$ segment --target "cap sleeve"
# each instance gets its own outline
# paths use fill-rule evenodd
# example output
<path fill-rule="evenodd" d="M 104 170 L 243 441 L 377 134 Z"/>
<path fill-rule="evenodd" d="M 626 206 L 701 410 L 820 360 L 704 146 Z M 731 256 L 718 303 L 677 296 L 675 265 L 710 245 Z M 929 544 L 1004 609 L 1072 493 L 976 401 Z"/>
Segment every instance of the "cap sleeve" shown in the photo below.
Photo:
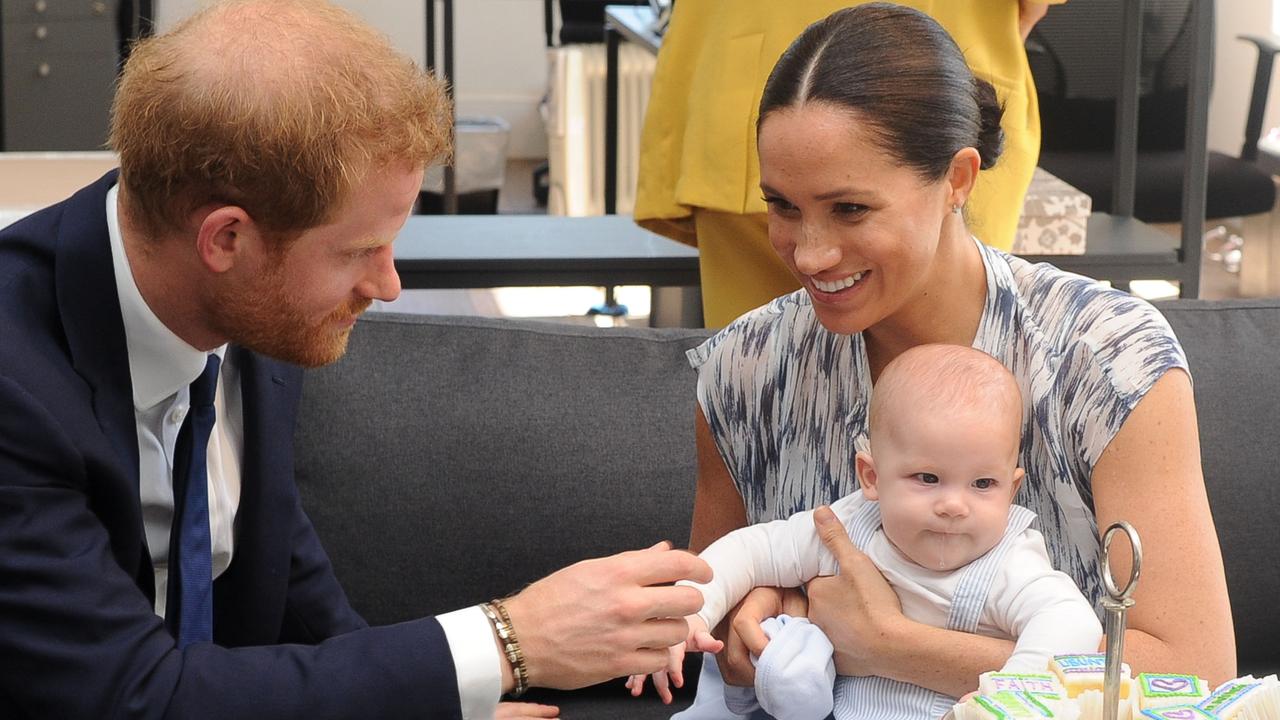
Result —
<path fill-rule="evenodd" d="M 1066 405 L 1068 424 L 1080 437 L 1079 458 L 1090 475 L 1098 459 L 1135 408 L 1155 383 L 1169 370 L 1176 368 L 1189 372 L 1186 356 L 1170 325 L 1155 307 L 1143 300 L 1118 292 L 1110 292 L 1096 302 L 1092 312 L 1086 315 L 1079 337 L 1063 366 L 1072 375 L 1064 386 L 1071 389 Z"/>

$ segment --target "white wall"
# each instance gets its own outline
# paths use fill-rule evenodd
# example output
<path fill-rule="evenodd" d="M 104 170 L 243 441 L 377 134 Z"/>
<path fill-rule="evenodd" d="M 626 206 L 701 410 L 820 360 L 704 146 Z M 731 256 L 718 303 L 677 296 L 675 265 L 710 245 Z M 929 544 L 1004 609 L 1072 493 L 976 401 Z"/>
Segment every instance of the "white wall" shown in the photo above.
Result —
<path fill-rule="evenodd" d="M 537 109 L 547 85 L 542 0 L 455 0 L 456 16 L 455 39 L 455 84 L 460 114 L 501 116 L 513 126 L 509 156 L 516 158 L 546 157 L 546 133 Z M 1264 33 L 1280 22 L 1280 13 L 1273 8 L 1273 0 L 1218 0 L 1216 4 L 1215 73 L 1209 120 L 1209 148 L 1227 153 L 1238 154 L 1242 142 L 1256 56 L 1252 46 L 1235 38 L 1242 33 Z M 424 0 L 337 0 L 386 33 L 397 47 L 418 60 L 423 59 L 425 31 Z M 158 28 L 163 30 L 202 5 L 202 0 L 156 0 Z M 1280 124 L 1280 80 L 1273 78 L 1264 129 Z M 443 13 L 438 3 L 437 18 Z"/>
<path fill-rule="evenodd" d="M 1217 0 L 1216 8 L 1215 49 L 1215 70 L 1210 107 L 1208 144 L 1210 149 L 1234 155 L 1239 153 L 1242 145 L 1247 113 L 1251 95 L 1257 54 L 1252 44 L 1236 39 L 1239 34 L 1266 34 L 1277 19 L 1272 0 Z M 1280 124 L 1280 82 L 1275 79 L 1280 73 L 1273 72 L 1271 87 L 1263 130 Z"/>
<path fill-rule="evenodd" d="M 455 0 L 455 88 L 459 115 L 498 115 L 513 126 L 508 155 L 513 158 L 546 158 L 546 131 L 537 109 L 548 84 L 542 0 Z M 421 63 L 425 49 L 425 0 L 336 0 L 388 35 L 395 46 Z M 157 30 L 161 32 L 207 3 L 201 0 L 156 0 Z M 443 24 L 443 4 L 437 3 L 437 29 Z M 442 52 L 442 40 L 437 38 L 437 52 Z"/>
<path fill-rule="evenodd" d="M 513 158 L 545 158 L 547 154 L 546 128 L 537 109 L 547 89 L 547 63 L 542 0 L 455 0 L 455 86 L 459 113 L 466 115 L 498 115 L 511 124 L 512 132 L 508 155 Z M 424 2 L 397 0 L 397 4 L 410 6 L 400 17 L 422 18 Z M 384 5 L 372 0 L 342 0 L 355 11 L 362 6 Z M 422 57 L 425 28 L 418 30 L 414 57 Z M 437 10 L 437 24 L 441 22 L 442 9 Z"/>

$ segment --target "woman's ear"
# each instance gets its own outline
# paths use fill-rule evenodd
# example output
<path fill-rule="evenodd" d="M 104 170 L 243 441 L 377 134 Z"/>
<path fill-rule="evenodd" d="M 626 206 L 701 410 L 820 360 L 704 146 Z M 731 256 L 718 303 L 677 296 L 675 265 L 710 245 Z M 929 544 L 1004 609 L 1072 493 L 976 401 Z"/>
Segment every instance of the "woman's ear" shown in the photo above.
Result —
<path fill-rule="evenodd" d="M 950 189 L 948 200 L 951 207 L 963 207 L 974 186 L 981 164 L 981 157 L 977 150 L 971 147 L 966 147 L 959 150 L 953 157 L 948 173 L 947 178 Z"/>
<path fill-rule="evenodd" d="M 867 452 L 858 452 L 855 457 L 856 474 L 860 485 L 866 498 L 872 500 L 878 500 L 877 477 L 873 459 Z"/>

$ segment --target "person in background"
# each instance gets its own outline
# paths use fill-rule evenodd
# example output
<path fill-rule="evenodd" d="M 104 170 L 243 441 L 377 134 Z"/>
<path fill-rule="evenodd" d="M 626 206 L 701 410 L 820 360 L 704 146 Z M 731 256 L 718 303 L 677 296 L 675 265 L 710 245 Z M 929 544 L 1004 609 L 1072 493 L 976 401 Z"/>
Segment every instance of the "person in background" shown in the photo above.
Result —
<path fill-rule="evenodd" d="M 249 0 L 215 5 L 133 49 L 119 82 L 112 113 L 111 142 L 121 166 L 90 186 L 0 232 L 0 718 L 426 718 L 554 717 L 555 707 L 498 703 L 501 693 L 533 686 L 572 688 L 664 666 L 668 647 L 688 633 L 683 617 L 702 604 L 696 590 L 664 584 L 711 577 L 704 562 L 665 545 L 579 563 L 542 579 L 507 599 L 387 627 L 369 628 L 348 603 L 294 486 L 291 442 L 304 368 L 341 358 L 353 325 L 373 299 L 392 300 L 401 290 L 390 247 L 416 199 L 426 165 L 447 155 L 450 111 L 442 86 L 351 14 L 323 1 Z"/>
<path fill-rule="evenodd" d="M 911 8 L 877 2 L 841 10 L 809 27 L 780 57 L 759 100 L 760 191 L 767 200 L 770 245 L 802 288 L 742 316 L 689 354 L 698 372 L 696 434 L 699 461 L 690 546 L 697 553 L 732 530 L 831 503 L 858 488 L 854 448 L 867 439 L 871 390 L 890 362 L 914 346 L 937 343 L 973 346 L 997 359 L 1014 375 L 1023 396 L 1023 424 L 1018 464 L 1027 471 L 1016 501 L 1034 512 L 1054 567 L 1070 576 L 1096 609 L 1103 593 L 1099 563 L 1100 530 L 1123 518 L 1135 527 L 1143 540 L 1142 581 L 1128 616 L 1124 659 L 1137 671 L 1194 673 L 1215 683 L 1235 676 L 1235 645 L 1222 559 L 1202 477 L 1194 402 L 1186 356 L 1164 317 L 1149 303 L 1089 279 L 1025 261 L 984 244 L 969 231 L 963 211 L 981 171 L 1001 159 L 1000 103 L 993 87 L 970 71 L 961 49 L 936 20 Z M 905 616 L 889 584 L 828 512 L 813 516 L 824 545 L 839 559 L 840 573 L 807 583 L 807 610 L 794 590 L 754 588 L 717 631 L 727 648 L 703 667 L 698 694 L 719 692 L 721 678 L 740 687 L 754 684 L 750 654 L 760 655 L 768 644 L 760 623 L 771 615 L 806 615 L 830 638 L 839 675 L 886 677 L 957 697 L 971 690 L 979 673 L 1007 662 L 1014 645 L 1006 640 L 934 627 Z M 1114 566 L 1115 577 L 1127 577 L 1128 561 Z"/>
<path fill-rule="evenodd" d="M 859 3 L 846 0 L 813 0 L 801 3 L 781 3 L 768 0 L 701 0 L 675 3 L 659 55 L 641 138 L 635 219 L 646 228 L 698 248 L 705 326 L 721 328 L 744 312 L 798 288 L 796 280 L 769 247 L 764 202 L 760 194 L 756 137 L 756 110 L 767 75 L 784 49 L 809 24 L 840 8 Z M 903 4 L 930 13 L 957 41 L 975 75 L 994 85 L 1002 112 L 1005 150 L 1000 166 L 980 174 L 964 211 L 978 235 L 988 244 L 1007 251 L 1012 247 L 1024 196 L 1039 156 L 1040 128 L 1036 97 L 1023 43 L 1035 23 L 1046 13 L 1047 4 L 1022 0 L 985 0 L 978 2 L 903 0 Z M 902 46 L 894 50 L 909 54 L 915 49 Z"/>

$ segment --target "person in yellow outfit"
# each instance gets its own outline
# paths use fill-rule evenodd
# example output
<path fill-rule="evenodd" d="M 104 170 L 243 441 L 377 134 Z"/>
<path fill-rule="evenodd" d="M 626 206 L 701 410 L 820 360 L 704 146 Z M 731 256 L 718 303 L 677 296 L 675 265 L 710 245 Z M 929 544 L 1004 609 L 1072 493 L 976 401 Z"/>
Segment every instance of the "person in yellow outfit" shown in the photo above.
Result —
<path fill-rule="evenodd" d="M 840 8 L 862 3 L 848 0 L 810 0 L 785 4 L 774 0 L 684 0 L 675 4 L 658 60 L 642 136 L 635 219 L 646 228 L 699 248 L 705 325 L 720 328 L 748 310 L 799 287 L 769 245 L 764 202 L 760 192 L 756 137 L 757 108 L 767 75 L 787 45 L 811 23 Z M 1040 127 L 1036 95 L 1022 42 L 1047 5 L 1026 0 L 903 0 L 899 3 L 930 14 L 956 39 L 975 75 L 993 83 L 1004 106 L 1005 147 L 999 165 L 981 174 L 965 209 L 968 226 L 985 243 L 1006 250 L 1011 249 L 1023 200 L 1038 158 Z"/>

